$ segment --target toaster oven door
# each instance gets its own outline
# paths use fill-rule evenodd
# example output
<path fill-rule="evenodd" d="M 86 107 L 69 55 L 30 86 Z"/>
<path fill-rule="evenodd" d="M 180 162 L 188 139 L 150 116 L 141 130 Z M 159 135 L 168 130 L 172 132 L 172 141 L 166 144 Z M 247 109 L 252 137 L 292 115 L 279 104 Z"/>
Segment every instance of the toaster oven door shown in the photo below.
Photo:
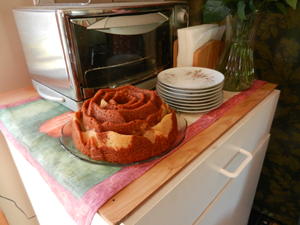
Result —
<path fill-rule="evenodd" d="M 172 61 L 171 44 L 172 43 L 170 19 L 171 11 L 167 11 L 143 14 L 139 14 L 116 16 L 80 18 L 70 19 L 74 44 L 74 53 L 76 57 L 78 78 L 83 88 L 95 88 L 114 87 L 126 84 L 134 84 L 150 78 L 154 76 L 161 70 L 170 66 Z"/>

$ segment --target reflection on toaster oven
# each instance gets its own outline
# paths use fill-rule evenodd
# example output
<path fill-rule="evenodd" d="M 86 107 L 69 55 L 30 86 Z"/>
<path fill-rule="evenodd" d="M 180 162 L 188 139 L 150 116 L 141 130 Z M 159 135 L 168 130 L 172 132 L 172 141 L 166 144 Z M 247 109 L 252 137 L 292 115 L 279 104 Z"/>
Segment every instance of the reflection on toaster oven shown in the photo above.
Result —
<path fill-rule="evenodd" d="M 138 81 L 141 77 L 146 78 L 147 76 L 146 74 L 153 70 L 155 66 L 155 59 L 150 57 L 146 57 L 142 58 L 138 56 L 134 55 L 120 55 L 109 58 L 110 63 L 109 66 L 95 68 L 85 71 L 85 78 L 89 87 L 115 87 L 135 80 Z"/>

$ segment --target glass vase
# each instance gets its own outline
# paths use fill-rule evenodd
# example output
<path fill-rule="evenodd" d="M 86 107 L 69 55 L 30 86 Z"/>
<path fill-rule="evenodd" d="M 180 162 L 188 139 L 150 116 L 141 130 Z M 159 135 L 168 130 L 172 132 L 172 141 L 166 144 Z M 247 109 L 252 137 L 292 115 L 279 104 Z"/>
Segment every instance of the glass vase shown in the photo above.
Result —
<path fill-rule="evenodd" d="M 242 20 L 237 16 L 228 16 L 226 19 L 226 24 L 225 43 L 224 50 L 220 58 L 220 61 L 216 69 L 224 74 L 225 78 L 224 86 L 224 90 L 233 91 L 241 91 L 246 89 L 250 87 L 254 80 L 255 75 L 254 68 L 253 49 L 253 45 L 255 33 L 255 15 L 249 15 L 246 19 Z"/>

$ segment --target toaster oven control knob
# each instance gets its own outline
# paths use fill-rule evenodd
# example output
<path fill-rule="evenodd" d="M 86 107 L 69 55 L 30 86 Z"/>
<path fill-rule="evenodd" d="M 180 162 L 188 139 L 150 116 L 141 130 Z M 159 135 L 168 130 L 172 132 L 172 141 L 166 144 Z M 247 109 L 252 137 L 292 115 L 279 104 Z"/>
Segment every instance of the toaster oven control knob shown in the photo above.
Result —
<path fill-rule="evenodd" d="M 176 13 L 176 18 L 178 22 L 179 23 L 184 24 L 188 22 L 188 14 L 187 10 L 182 8 L 183 9 L 178 10 L 177 15 Z"/>

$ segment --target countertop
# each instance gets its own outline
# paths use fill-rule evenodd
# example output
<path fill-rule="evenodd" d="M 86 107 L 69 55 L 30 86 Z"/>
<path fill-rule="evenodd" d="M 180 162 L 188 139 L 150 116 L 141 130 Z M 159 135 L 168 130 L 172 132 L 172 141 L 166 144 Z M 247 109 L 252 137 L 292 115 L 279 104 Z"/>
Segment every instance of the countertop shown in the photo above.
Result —
<path fill-rule="evenodd" d="M 185 145 L 169 157 L 162 161 L 157 165 L 149 170 L 146 174 L 133 182 L 117 194 L 112 199 L 102 206 L 98 212 L 103 218 L 111 224 L 116 224 L 133 211 L 143 202 L 151 196 L 156 190 L 160 188 L 180 171 L 186 165 L 194 159 L 203 151 L 222 135 L 243 117 L 260 102 L 273 91 L 276 85 L 268 83 L 258 90 L 255 94 L 248 97 L 240 104 L 235 106 L 220 119 L 211 126 L 189 141 L 189 145 Z M 0 94 L 0 105 L 7 104 L 30 98 L 38 97 L 38 95 L 32 87 L 27 87 L 15 91 L 11 91 Z M 189 148 L 190 153 L 188 155 L 183 153 Z M 149 185 L 149 179 L 151 179 L 151 185 Z M 198 139 L 202 140 L 200 144 Z"/>

